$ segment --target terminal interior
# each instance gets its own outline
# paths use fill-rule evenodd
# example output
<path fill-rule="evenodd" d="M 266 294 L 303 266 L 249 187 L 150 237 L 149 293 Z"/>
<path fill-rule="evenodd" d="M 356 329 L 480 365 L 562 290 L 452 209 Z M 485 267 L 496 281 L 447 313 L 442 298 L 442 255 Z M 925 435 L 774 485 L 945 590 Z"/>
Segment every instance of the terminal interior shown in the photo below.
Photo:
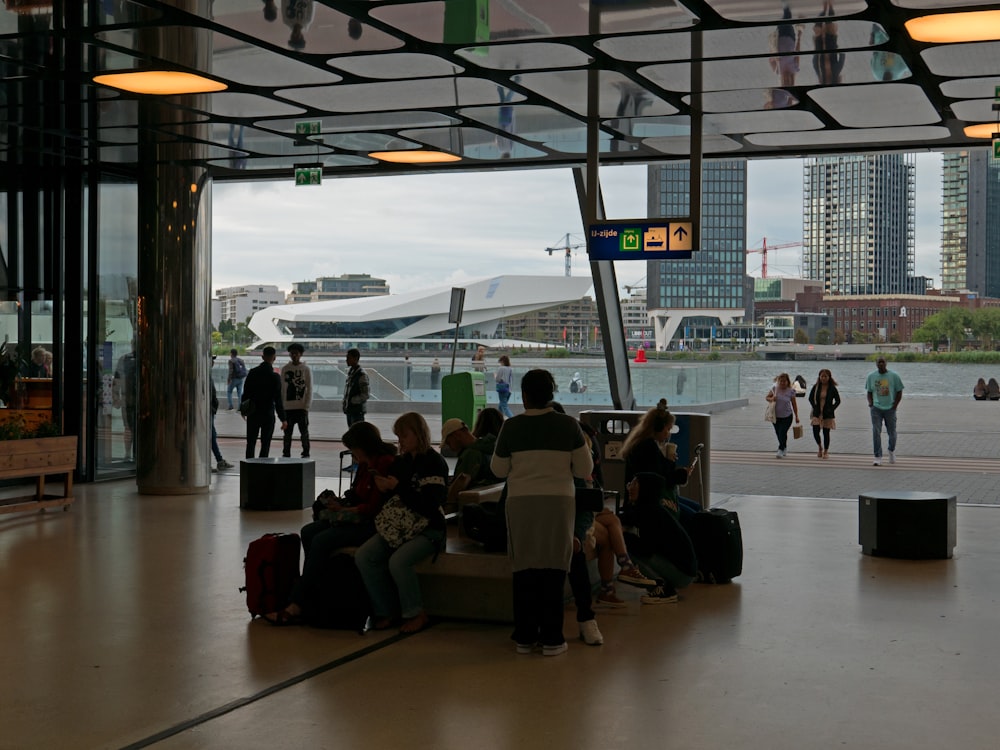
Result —
<path fill-rule="evenodd" d="M 300 524 L 300 515 L 240 513 L 238 476 L 212 478 L 207 450 L 212 182 L 267 179 L 306 181 L 408 173 L 572 167 L 585 227 L 605 218 L 599 192 L 600 166 L 664 161 L 987 147 L 997 128 L 998 12 L 991 4 L 925 0 L 572 0 L 306 1 L 280 19 L 292 3 L 251 0 L 4 0 L 0 13 L 0 281 L 7 340 L 25 351 L 42 342 L 55 353 L 50 407 L 66 434 L 78 436 L 77 501 L 70 511 L 0 518 L 0 580 L 8 611 L 0 664 L 8 678 L 0 726 L 1 747 L 261 747 L 267 745 L 469 747 L 558 746 L 809 747 L 996 746 L 989 695 L 996 678 L 994 509 L 964 507 L 959 515 L 960 557 L 919 562 L 863 558 L 857 553 L 857 505 L 850 501 L 738 496 L 725 499 L 744 525 L 746 573 L 732 585 L 693 588 L 679 606 L 640 610 L 638 602 L 600 622 L 607 642 L 598 649 L 575 644 L 563 660 L 516 657 L 501 624 L 447 620 L 413 637 L 275 628 L 250 620 L 237 590 L 246 543 L 263 533 Z M 107 377 L 134 345 L 138 360 L 140 408 L 136 461 L 127 467 L 100 464 Z M 604 327 L 615 331 L 618 287 L 609 260 L 591 264 Z M 622 343 L 604 336 L 616 407 L 634 405 Z M 159 80 L 103 77 L 166 72 Z"/>

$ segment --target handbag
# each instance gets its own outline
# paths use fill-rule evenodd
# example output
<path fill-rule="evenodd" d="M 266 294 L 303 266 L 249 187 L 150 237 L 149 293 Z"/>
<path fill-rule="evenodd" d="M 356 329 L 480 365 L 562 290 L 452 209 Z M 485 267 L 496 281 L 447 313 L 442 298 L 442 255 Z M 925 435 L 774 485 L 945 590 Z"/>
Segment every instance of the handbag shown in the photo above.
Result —
<path fill-rule="evenodd" d="M 405 505 L 399 495 L 394 495 L 386 501 L 382 508 L 375 518 L 375 525 L 378 533 L 390 547 L 397 548 L 419 535 L 427 528 L 429 522 L 426 517 L 412 510 Z"/>
<path fill-rule="evenodd" d="M 776 423 L 776 409 L 774 401 L 768 401 L 765 408 L 764 417 L 765 421 L 772 424 Z"/>
<path fill-rule="evenodd" d="M 604 509 L 604 491 L 600 488 L 577 487 L 575 490 L 576 506 L 577 512 L 587 512 L 598 513 Z"/>
<path fill-rule="evenodd" d="M 802 424 L 793 424 L 793 439 L 799 439 L 803 437 L 803 428 Z"/>

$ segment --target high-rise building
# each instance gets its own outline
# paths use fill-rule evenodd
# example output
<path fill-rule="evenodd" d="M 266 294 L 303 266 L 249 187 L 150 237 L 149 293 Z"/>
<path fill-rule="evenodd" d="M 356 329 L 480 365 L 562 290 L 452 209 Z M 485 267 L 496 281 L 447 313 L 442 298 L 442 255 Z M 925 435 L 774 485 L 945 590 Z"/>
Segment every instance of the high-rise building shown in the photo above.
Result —
<path fill-rule="evenodd" d="M 943 291 L 971 291 L 985 297 L 1000 297 L 1000 161 L 994 159 L 988 148 L 943 153 L 942 169 L 941 287 Z"/>
<path fill-rule="evenodd" d="M 746 161 L 706 161 L 702 164 L 701 246 L 690 260 L 650 261 L 647 267 L 647 307 L 655 326 L 657 349 L 664 349 L 676 338 L 709 338 L 716 325 L 728 325 L 745 316 L 746 307 L 752 296 L 745 280 L 746 258 L 746 194 L 747 174 Z M 650 217 L 687 218 L 690 212 L 690 164 L 686 162 L 672 162 L 650 166 L 648 172 L 648 213 Z"/>
<path fill-rule="evenodd" d="M 293 289 L 285 301 L 286 304 L 316 302 L 363 297 L 388 295 L 390 291 L 385 279 L 374 278 L 369 274 L 343 274 L 339 276 L 320 277 L 313 281 L 293 282 Z"/>
<path fill-rule="evenodd" d="M 822 280 L 826 294 L 877 294 L 924 293 L 927 280 L 914 277 L 915 252 L 914 233 L 915 194 L 915 157 L 911 154 L 860 154 L 817 157 L 805 160 L 803 186 L 803 277 Z"/>
<path fill-rule="evenodd" d="M 226 320 L 234 324 L 247 322 L 258 310 L 278 304 L 282 304 L 285 298 L 285 292 L 281 290 L 275 285 L 248 285 L 216 289 L 215 297 L 212 301 L 212 324 L 217 327 L 222 320 Z"/>

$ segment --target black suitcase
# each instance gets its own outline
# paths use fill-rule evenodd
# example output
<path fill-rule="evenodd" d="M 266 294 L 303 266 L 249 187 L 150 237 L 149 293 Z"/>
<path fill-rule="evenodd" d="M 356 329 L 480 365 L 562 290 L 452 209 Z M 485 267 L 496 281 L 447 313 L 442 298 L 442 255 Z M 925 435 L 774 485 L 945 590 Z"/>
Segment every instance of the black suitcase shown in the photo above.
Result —
<path fill-rule="evenodd" d="M 681 521 L 692 541 L 698 562 L 698 582 L 719 584 L 728 583 L 742 572 L 743 551 L 741 527 L 737 513 L 721 508 L 714 508 L 696 513 L 681 513 Z"/>
<path fill-rule="evenodd" d="M 352 556 L 341 551 L 330 556 L 315 594 L 315 601 L 306 602 L 304 608 L 305 621 L 314 627 L 353 630 L 363 634 L 372 611 L 366 588 Z"/>

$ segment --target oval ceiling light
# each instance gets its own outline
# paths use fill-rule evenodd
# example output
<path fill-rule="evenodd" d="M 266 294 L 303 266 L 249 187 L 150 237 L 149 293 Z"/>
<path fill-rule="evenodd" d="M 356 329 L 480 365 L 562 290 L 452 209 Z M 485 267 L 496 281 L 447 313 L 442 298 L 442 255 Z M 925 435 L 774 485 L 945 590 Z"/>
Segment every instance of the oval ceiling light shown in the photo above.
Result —
<path fill-rule="evenodd" d="M 424 164 L 454 162 L 461 160 L 460 156 L 444 152 L 425 150 L 409 150 L 405 151 L 390 151 L 370 152 L 367 156 L 381 161 L 404 164 Z"/>
<path fill-rule="evenodd" d="M 228 89 L 226 84 L 194 74 L 175 71 L 140 71 L 136 72 L 98 75 L 93 78 L 95 83 L 138 94 L 171 95 L 218 92 Z"/>
<path fill-rule="evenodd" d="M 946 43 L 988 41 L 1000 39 L 1000 10 L 983 11 L 930 15 L 912 19 L 904 23 L 911 38 L 915 41 L 933 43 Z"/>
<path fill-rule="evenodd" d="M 985 123 L 967 126 L 964 129 L 965 135 L 970 138 L 976 138 L 993 139 L 1000 131 L 1000 124 L 995 123 Z"/>

